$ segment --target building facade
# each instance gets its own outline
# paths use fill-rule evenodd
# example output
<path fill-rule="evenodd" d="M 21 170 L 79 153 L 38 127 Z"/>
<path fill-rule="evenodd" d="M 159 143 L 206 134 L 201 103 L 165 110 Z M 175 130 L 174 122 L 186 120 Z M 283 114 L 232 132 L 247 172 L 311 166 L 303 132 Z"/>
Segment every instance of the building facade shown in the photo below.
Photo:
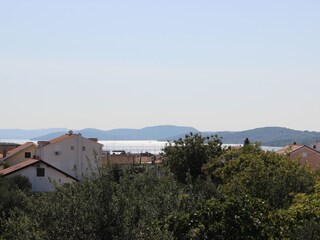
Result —
<path fill-rule="evenodd" d="M 6 166 L 10 167 L 25 161 L 28 159 L 33 158 L 35 155 L 36 149 L 36 145 L 32 142 L 29 142 L 25 143 L 16 148 L 12 149 L 12 150 L 7 152 L 5 157 L 1 160 L 6 164 Z"/>
<path fill-rule="evenodd" d="M 12 177 L 19 175 L 27 177 L 32 186 L 32 191 L 37 192 L 45 192 L 54 191 L 57 186 L 78 181 L 77 179 L 70 175 L 41 160 L 35 159 L 28 159 L 23 162 L 17 164 L 11 167 L 4 169 L 0 171 L 0 175 L 7 178 Z"/>
<path fill-rule="evenodd" d="M 73 134 L 71 130 L 69 133 L 56 138 L 49 141 L 39 141 L 38 146 L 36 150 L 36 158 L 42 160 L 80 180 L 85 176 L 90 176 L 95 173 L 101 165 L 102 149 L 102 144 L 99 144 L 96 139 L 85 138 L 80 135 L 82 134 Z"/>
<path fill-rule="evenodd" d="M 286 154 L 292 159 L 296 159 L 302 164 L 309 164 L 314 168 L 319 168 L 320 166 L 320 152 L 319 152 L 313 148 L 309 147 L 305 145 L 291 144 L 293 145 L 288 145 L 278 151 L 277 152 L 277 153 L 282 154 Z"/>

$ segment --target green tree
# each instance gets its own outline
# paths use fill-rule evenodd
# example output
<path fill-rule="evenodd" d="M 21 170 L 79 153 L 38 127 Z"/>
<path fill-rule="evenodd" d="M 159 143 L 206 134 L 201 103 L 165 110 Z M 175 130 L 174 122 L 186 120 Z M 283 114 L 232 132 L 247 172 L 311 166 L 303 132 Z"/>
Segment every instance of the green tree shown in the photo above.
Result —
<path fill-rule="evenodd" d="M 109 239 L 113 240 L 172 239 L 171 233 L 164 228 L 160 228 L 156 222 L 161 220 L 170 213 L 182 206 L 182 212 L 192 208 L 195 203 L 192 199 L 181 205 L 179 196 L 186 192 L 187 187 L 179 184 L 170 176 L 158 178 L 146 173 L 137 173 L 129 168 L 120 170 L 118 166 L 113 170 L 111 165 L 105 172 L 94 179 L 85 178 L 82 182 L 58 187 L 56 191 L 47 193 L 35 194 L 26 199 L 21 207 L 15 209 L 11 212 L 10 217 L 1 224 L 2 232 L 0 239 L 42 239 L 46 240 L 71 239 Z"/>
<path fill-rule="evenodd" d="M 253 198 L 248 195 L 232 197 L 218 200 L 214 198 L 207 200 L 203 206 L 196 205 L 194 210 L 190 212 L 174 212 L 167 217 L 166 222 L 169 229 L 173 234 L 176 239 L 186 240 L 189 239 L 214 239 L 229 240 L 245 239 L 260 240 L 268 239 L 269 233 L 268 229 L 269 223 L 268 215 L 269 207 L 267 202 L 261 199 Z"/>
<path fill-rule="evenodd" d="M 292 205 L 286 209 L 280 209 L 272 215 L 275 227 L 279 233 L 279 238 L 284 239 L 294 239 L 298 240 L 307 239 L 320 239 L 320 186 L 318 181 L 315 188 L 315 192 L 310 194 L 302 193 L 295 195 Z"/>
<path fill-rule="evenodd" d="M 7 215 L 0 220 L 0 239 L 29 240 L 91 239 L 112 240 L 160 240 L 219 239 L 223 240 L 252 239 L 319 239 L 320 210 L 319 183 L 317 172 L 286 157 L 270 152 L 265 152 L 257 145 L 248 144 L 245 148 L 222 150 L 219 138 L 210 146 L 210 139 L 203 138 L 199 135 L 192 135 L 178 145 L 169 147 L 170 154 L 166 156 L 168 161 L 190 157 L 202 156 L 196 159 L 202 163 L 197 174 L 191 176 L 190 165 L 181 170 L 186 178 L 189 173 L 193 180 L 187 184 L 178 181 L 177 175 L 167 174 L 156 176 L 147 168 L 143 171 L 137 170 L 136 167 L 108 166 L 93 177 L 85 179 L 81 182 L 57 187 L 57 191 L 46 193 L 26 194 L 17 187 L 26 185 L 22 179 L 16 181 L 0 179 L 0 195 L 5 191 L 4 197 L 18 197 L 10 207 Z M 207 175 L 206 180 L 198 178 L 203 174 Z M 7 194 L 8 190 L 12 191 L 15 195 Z"/>
<path fill-rule="evenodd" d="M 0 217 L 7 217 L 8 214 L 10 210 L 21 205 L 22 200 L 24 196 L 19 193 L 23 192 L 27 193 L 31 192 L 31 184 L 28 179 L 28 178 L 18 175 L 11 178 L 8 178 L 0 177 Z"/>
<path fill-rule="evenodd" d="M 286 156 L 280 155 L 273 152 L 266 152 L 252 145 L 248 147 L 230 151 L 213 160 L 213 162 L 207 165 L 208 171 L 214 179 L 219 179 L 220 183 L 219 189 L 227 195 L 235 195 L 248 194 L 253 197 L 263 199 L 269 202 L 270 205 L 275 208 L 282 208 L 290 206 L 292 202 L 294 194 L 299 193 L 311 193 L 316 182 L 316 172 L 311 169 L 307 166 L 303 166 L 297 162 L 291 160 Z"/>
<path fill-rule="evenodd" d="M 164 156 L 163 160 L 165 167 L 166 165 L 174 175 L 179 182 L 185 183 L 189 174 L 194 181 L 198 176 L 202 175 L 202 166 L 208 162 L 212 158 L 220 156 L 222 152 L 222 143 L 221 139 L 217 136 L 203 137 L 200 133 L 186 135 L 184 139 L 180 139 L 175 141 L 164 148 Z"/>

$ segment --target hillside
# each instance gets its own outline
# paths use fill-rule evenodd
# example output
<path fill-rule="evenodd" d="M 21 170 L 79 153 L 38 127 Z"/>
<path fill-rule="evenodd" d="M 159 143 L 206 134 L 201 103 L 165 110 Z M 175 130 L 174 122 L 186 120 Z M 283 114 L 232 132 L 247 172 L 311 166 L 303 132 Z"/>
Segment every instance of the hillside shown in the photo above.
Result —
<path fill-rule="evenodd" d="M 201 132 L 205 136 L 216 134 L 222 138 L 223 143 L 230 144 L 242 144 L 245 138 L 249 138 L 251 142 L 259 142 L 263 145 L 268 146 L 283 146 L 295 142 L 308 145 L 320 140 L 320 132 L 308 131 L 301 131 L 280 127 L 265 127 L 242 131 L 233 131 Z M 196 129 L 191 127 L 187 127 L 168 125 L 148 127 L 140 129 L 122 129 L 102 130 L 91 128 L 73 131 L 76 133 L 80 133 L 85 137 L 92 137 L 97 138 L 100 140 L 153 140 L 170 141 L 182 137 L 191 132 L 200 132 Z M 20 139 L 43 140 L 49 140 L 64 134 L 69 130 L 62 128 L 54 128 L 52 129 L 19 130 L 15 129 L 0 129 L 0 139 Z"/>
<path fill-rule="evenodd" d="M 43 135 L 45 135 L 57 132 L 67 132 L 67 129 L 65 128 L 51 128 L 47 129 L 35 129 L 31 130 L 15 129 L 0 129 L 0 139 L 29 139 L 37 137 Z"/>
<path fill-rule="evenodd" d="M 251 142 L 258 142 L 265 146 L 282 146 L 296 142 L 300 144 L 304 144 L 309 145 L 315 142 L 320 140 L 320 132 L 308 131 L 301 131 L 280 127 L 265 127 L 259 128 L 243 131 L 233 132 L 226 131 L 216 132 L 203 132 L 202 135 L 206 136 L 218 134 L 217 135 L 222 138 L 223 143 L 228 144 L 242 144 L 245 138 L 249 138 Z M 177 139 L 185 135 L 179 135 L 167 140 L 172 140 Z"/>
<path fill-rule="evenodd" d="M 171 138 L 171 137 L 183 134 L 183 135 L 190 132 L 200 132 L 196 129 L 191 127 L 186 127 L 167 125 L 159 126 L 148 127 L 140 129 L 113 129 L 108 131 L 90 128 L 79 130 L 73 131 L 76 133 L 81 133 L 85 137 L 94 137 L 100 140 L 155 140 L 165 138 Z M 48 140 L 54 138 L 66 133 L 64 132 L 56 132 L 53 133 L 33 138 L 32 140 Z"/>

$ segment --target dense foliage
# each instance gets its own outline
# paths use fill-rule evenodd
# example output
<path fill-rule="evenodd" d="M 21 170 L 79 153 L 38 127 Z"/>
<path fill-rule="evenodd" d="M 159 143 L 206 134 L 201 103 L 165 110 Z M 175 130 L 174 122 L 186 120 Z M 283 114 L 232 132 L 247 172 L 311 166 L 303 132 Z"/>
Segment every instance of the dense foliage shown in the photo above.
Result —
<path fill-rule="evenodd" d="M 211 159 L 219 156 L 222 152 L 222 141 L 217 136 L 203 137 L 199 133 L 193 134 L 191 133 L 190 135 L 186 135 L 184 139 L 180 139 L 175 141 L 164 148 L 164 153 L 165 153 L 163 161 L 165 166 L 167 166 L 170 170 L 175 176 L 178 181 L 184 183 L 187 181 L 187 176 L 190 175 L 193 180 L 199 177 L 202 173 L 201 169 L 203 165 L 207 163 Z"/>
<path fill-rule="evenodd" d="M 320 185 L 317 172 L 284 156 L 262 151 L 258 145 L 247 143 L 242 148 L 222 149 L 220 138 L 214 137 L 207 139 L 197 134 L 188 136 L 169 146 L 165 150 L 164 162 L 166 167 L 160 170 L 155 166 L 148 166 L 144 168 L 140 166 L 107 166 L 93 179 L 86 179 L 79 183 L 66 185 L 58 188 L 55 192 L 29 195 L 28 191 L 21 191 L 16 185 L 0 182 L 1 189 L 7 189 L 0 199 L 1 212 L 0 239 L 112 239 L 120 240 L 151 239 L 155 240 L 178 239 L 304 239 L 320 239 Z M 8 206 L 4 196 L 10 196 L 12 190 L 17 198 L 14 205 Z"/>
<path fill-rule="evenodd" d="M 8 215 L 9 211 L 15 207 L 18 207 L 21 203 L 21 192 L 30 193 L 31 189 L 31 184 L 28 179 L 29 178 L 23 177 L 18 175 L 11 178 L 6 178 L 0 177 L 0 211 L 1 215 L 0 216 L 5 217 Z"/>

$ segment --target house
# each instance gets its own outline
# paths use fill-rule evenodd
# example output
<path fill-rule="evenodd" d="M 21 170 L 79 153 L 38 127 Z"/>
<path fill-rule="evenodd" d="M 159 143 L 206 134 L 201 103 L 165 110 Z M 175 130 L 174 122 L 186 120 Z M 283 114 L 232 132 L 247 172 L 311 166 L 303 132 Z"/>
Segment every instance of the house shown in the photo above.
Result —
<path fill-rule="evenodd" d="M 10 177 L 18 175 L 27 176 L 32 185 L 32 190 L 37 192 L 50 191 L 54 190 L 55 184 L 73 183 L 74 182 L 82 179 L 84 175 L 89 176 L 97 172 L 99 167 L 101 166 L 102 148 L 102 144 L 98 143 L 98 139 L 94 138 L 85 138 L 80 135 L 82 134 L 74 134 L 71 130 L 66 134 L 48 141 L 39 141 L 37 146 L 33 142 L 28 142 L 6 153 L 0 163 L 0 175 L 6 177 Z M 9 166 L 6 168 L 3 166 Z"/>
<path fill-rule="evenodd" d="M 277 153 L 282 154 L 287 154 L 292 159 L 299 159 L 300 163 L 305 164 L 309 164 L 313 167 L 316 168 L 320 167 L 320 152 L 319 152 L 313 148 L 309 147 L 310 146 L 296 144 L 292 144 L 284 147 L 277 151 Z"/>
<path fill-rule="evenodd" d="M 35 156 L 36 146 L 33 142 L 27 142 L 5 153 L 2 159 L 3 162 L 9 167 L 25 161 Z"/>
<path fill-rule="evenodd" d="M 310 147 L 318 151 L 320 151 L 320 142 L 316 142 L 314 143 L 309 145 L 309 147 Z"/>
<path fill-rule="evenodd" d="M 41 160 L 37 159 L 27 159 L 22 162 L 7 168 L 0 171 L 0 176 L 6 177 L 13 177 L 17 175 L 24 176 L 28 178 L 32 186 L 32 191 L 37 192 L 47 192 L 55 190 L 55 186 L 78 181 L 76 178 L 61 170 Z"/>
<path fill-rule="evenodd" d="M 4 155 L 5 157 L 7 153 L 7 152 L 14 149 L 15 148 L 19 147 L 21 145 L 19 144 L 14 143 L 0 142 L 0 159 L 2 159 Z"/>
<path fill-rule="evenodd" d="M 71 131 L 68 133 L 56 138 L 49 141 L 39 141 L 38 146 L 36 150 L 36 158 L 42 160 L 60 170 L 80 180 L 82 179 L 83 175 L 90 175 L 96 172 L 101 165 L 102 148 L 102 144 L 98 143 L 96 138 L 85 138 L 80 134 L 75 134 Z"/>

